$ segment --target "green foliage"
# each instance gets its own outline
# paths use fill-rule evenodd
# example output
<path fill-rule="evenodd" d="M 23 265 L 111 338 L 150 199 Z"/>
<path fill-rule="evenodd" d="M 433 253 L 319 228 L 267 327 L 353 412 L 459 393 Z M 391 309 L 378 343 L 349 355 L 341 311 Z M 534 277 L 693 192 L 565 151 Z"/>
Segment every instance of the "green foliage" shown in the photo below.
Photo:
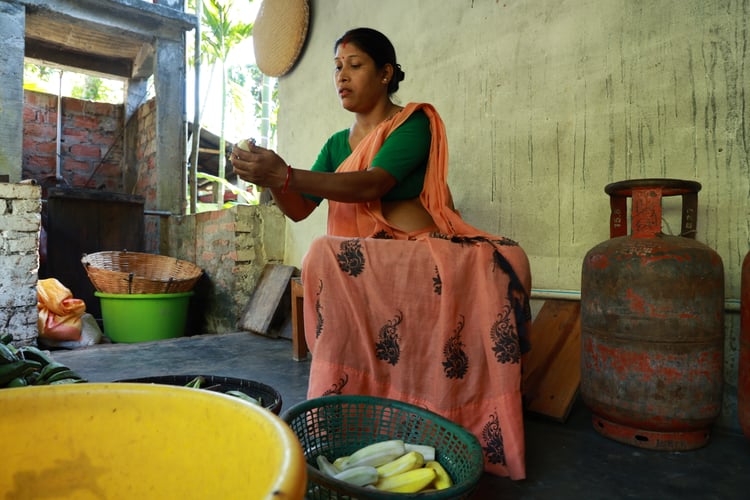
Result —
<path fill-rule="evenodd" d="M 234 185 L 225 179 L 202 172 L 197 172 L 197 178 L 206 180 L 217 183 L 227 190 L 237 195 L 237 201 L 228 201 L 219 206 L 219 203 L 197 203 L 196 208 L 198 212 L 208 211 L 231 207 L 238 204 L 255 205 L 259 204 L 259 199 L 252 194 Z"/>
<path fill-rule="evenodd" d="M 98 77 L 70 71 L 64 71 L 64 77 L 69 83 L 69 91 L 63 90 L 64 96 L 93 101 L 119 104 L 123 102 L 123 87 L 116 88 L 118 82 Z M 40 92 L 56 94 L 60 93 L 60 78 L 63 78 L 63 70 L 33 63 L 24 63 L 24 89 Z"/>
<path fill-rule="evenodd" d="M 59 71 L 55 69 L 46 66 L 29 63 L 24 63 L 24 81 L 39 82 L 49 83 L 53 76 L 57 79 Z"/>
<path fill-rule="evenodd" d="M 225 129 L 228 88 L 228 71 L 226 64 L 230 51 L 240 43 L 252 35 L 253 24 L 249 23 L 231 21 L 232 0 L 202 0 L 202 9 L 201 24 L 206 29 L 201 29 L 201 58 L 211 65 L 218 64 L 221 71 L 221 118 L 219 136 L 219 157 L 218 176 L 224 180 L 226 169 L 226 146 Z M 219 185 L 218 199 L 223 200 L 224 187 L 223 183 Z"/>
<path fill-rule="evenodd" d="M 236 66 L 228 68 L 229 97 L 232 101 L 233 111 L 244 114 L 247 101 L 253 103 L 253 115 L 259 120 L 263 119 L 263 92 L 264 76 L 256 64 L 248 64 L 243 66 Z M 273 87 L 271 91 L 270 110 L 270 116 L 267 117 L 269 125 L 267 140 L 269 144 L 273 143 L 276 132 L 278 108 L 278 79 L 273 79 Z"/>

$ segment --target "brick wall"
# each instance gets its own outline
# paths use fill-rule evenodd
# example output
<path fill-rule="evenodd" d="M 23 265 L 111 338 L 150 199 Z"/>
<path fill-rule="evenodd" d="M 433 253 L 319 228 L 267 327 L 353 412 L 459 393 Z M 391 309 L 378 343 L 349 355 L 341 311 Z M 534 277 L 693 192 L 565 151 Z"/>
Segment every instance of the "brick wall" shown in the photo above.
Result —
<path fill-rule="evenodd" d="M 62 108 L 60 158 L 60 174 L 63 179 L 63 185 L 96 189 L 114 192 L 123 192 L 122 165 L 123 106 L 62 97 Z M 56 166 L 58 106 L 57 96 L 24 90 L 23 136 L 22 179 L 35 179 L 44 188 L 55 185 Z"/>
<path fill-rule="evenodd" d="M 37 186 L 20 184 L 0 183 L 0 267 L 3 271 L 0 275 L 0 333 L 12 333 L 16 346 L 34 344 L 38 335 L 37 322 L 37 296 L 36 291 L 39 263 L 39 233 L 41 221 L 41 189 Z"/>
<path fill-rule="evenodd" d="M 134 165 L 124 167 L 133 171 L 134 181 L 134 192 L 144 197 L 144 209 L 149 210 L 158 210 L 157 198 L 156 153 L 156 101 L 152 99 L 138 108 L 134 117 L 134 122 L 137 126 L 135 132 L 135 138 L 133 145 L 135 152 Z M 160 245 L 160 225 L 161 221 L 158 217 L 150 216 L 145 219 L 144 247 L 146 252 L 159 253 Z"/>
<path fill-rule="evenodd" d="M 145 198 L 144 209 L 157 210 L 157 187 L 155 172 L 155 118 L 156 102 L 153 98 L 137 109 L 128 132 L 134 137 L 130 143 L 134 149 L 133 164 L 127 164 L 124 160 L 124 106 L 62 97 L 62 112 L 60 157 L 62 182 L 56 181 L 57 96 L 33 91 L 24 91 L 22 179 L 34 179 L 43 189 L 42 196 L 46 199 L 46 188 L 54 186 L 96 189 L 108 192 L 140 195 Z M 158 217 L 145 217 L 144 250 L 153 253 L 160 253 L 160 221 Z"/>
<path fill-rule="evenodd" d="M 189 334 L 223 333 L 237 330 L 239 318 L 267 263 L 282 263 L 284 254 L 284 217 L 276 206 L 238 206 L 230 209 L 187 216 L 162 218 L 158 216 L 146 215 L 144 223 L 144 251 L 169 255 L 193 262 L 205 271 L 205 276 L 196 287 L 191 312 Z M 62 142 L 61 146 L 62 176 L 68 185 L 143 196 L 145 211 L 159 209 L 157 202 L 158 179 L 155 162 L 157 142 L 155 137 L 156 101 L 152 99 L 139 107 L 127 126 L 127 134 L 123 129 L 123 106 L 63 98 Z M 57 96 L 25 90 L 24 123 L 23 179 L 35 179 L 42 186 L 41 197 L 45 198 L 45 188 L 55 186 L 55 164 L 57 125 Z M 16 270 L 13 279 L 29 280 L 34 272 L 30 292 L 23 287 L 16 292 L 29 294 L 21 302 L 30 300 L 34 310 L 23 309 L 30 317 L 19 316 L 12 321 L 32 326 L 36 336 L 36 283 L 38 263 L 38 250 L 34 249 L 30 255 L 4 257 L 3 268 Z M 4 299 L 9 288 L 7 284 L 0 286 L 0 297 Z M 123 146 L 123 136 L 128 138 L 127 146 Z M 128 161 L 123 160 L 126 149 Z"/>
<path fill-rule="evenodd" d="M 237 331 L 239 320 L 262 274 L 264 266 L 268 263 L 282 263 L 284 257 L 285 217 L 276 206 L 254 206 L 240 205 L 227 209 L 168 219 L 168 232 L 169 254 L 194 263 L 204 270 L 204 278 L 197 284 L 191 307 L 191 315 L 197 318 L 190 326 L 194 333 L 224 333 Z"/>

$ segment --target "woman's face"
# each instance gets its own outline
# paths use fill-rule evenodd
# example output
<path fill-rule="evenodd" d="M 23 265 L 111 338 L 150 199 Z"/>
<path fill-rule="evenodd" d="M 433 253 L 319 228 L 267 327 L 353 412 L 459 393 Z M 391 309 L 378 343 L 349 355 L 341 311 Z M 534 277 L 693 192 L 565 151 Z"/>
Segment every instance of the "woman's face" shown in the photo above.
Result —
<path fill-rule="evenodd" d="M 387 82 L 383 82 L 387 75 L 387 70 L 377 68 L 373 59 L 353 43 L 341 43 L 337 48 L 334 60 L 335 65 L 334 78 L 334 83 L 343 107 L 349 111 L 361 113 L 368 112 L 381 100 L 387 97 Z"/>

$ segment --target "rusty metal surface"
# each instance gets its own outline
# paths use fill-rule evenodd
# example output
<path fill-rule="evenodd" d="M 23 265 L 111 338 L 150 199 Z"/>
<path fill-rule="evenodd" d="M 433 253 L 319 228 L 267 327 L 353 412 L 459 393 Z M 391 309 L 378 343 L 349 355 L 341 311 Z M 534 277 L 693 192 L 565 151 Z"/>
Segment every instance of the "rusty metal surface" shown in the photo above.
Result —
<path fill-rule="evenodd" d="M 724 273 L 722 261 L 716 252 L 691 237 L 672 236 L 661 234 L 661 197 L 667 191 L 651 185 L 633 187 L 633 235 L 614 237 L 592 248 L 584 259 L 582 275 L 581 309 L 582 365 L 581 397 L 592 412 L 595 429 L 610 438 L 644 448 L 678 450 L 692 449 L 706 444 L 710 427 L 721 412 L 723 384 L 724 314 Z M 683 204 L 694 202 L 683 198 Z"/>
<path fill-rule="evenodd" d="M 740 425 L 745 436 L 750 440 L 750 251 L 743 260 L 741 284 L 741 295 L 740 318 L 741 327 L 738 378 L 738 417 Z"/>

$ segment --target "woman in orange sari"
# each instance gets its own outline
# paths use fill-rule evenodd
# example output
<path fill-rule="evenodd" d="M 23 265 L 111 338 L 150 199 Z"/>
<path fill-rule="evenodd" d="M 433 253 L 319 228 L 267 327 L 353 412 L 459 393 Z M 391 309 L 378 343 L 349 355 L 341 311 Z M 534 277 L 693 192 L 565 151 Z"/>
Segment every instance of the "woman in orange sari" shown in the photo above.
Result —
<path fill-rule="evenodd" d="M 354 124 L 329 138 L 311 169 L 297 169 L 286 164 L 275 152 L 252 145 L 249 151 L 233 148 L 233 168 L 243 180 L 269 188 L 277 205 L 293 221 L 303 220 L 326 198 L 329 204 L 327 234 L 314 240 L 303 261 L 302 274 L 305 297 L 305 334 L 312 356 L 308 397 L 336 394 L 363 394 L 398 399 L 430 409 L 470 429 L 482 444 L 487 472 L 516 479 L 525 478 L 525 453 L 521 395 L 521 361 L 530 322 L 528 299 L 531 283 L 528 259 L 518 244 L 506 238 L 488 234 L 466 223 L 455 210 L 447 181 L 448 155 L 444 124 L 433 106 L 425 103 L 394 104 L 392 98 L 404 76 L 391 43 L 383 34 L 369 28 L 359 28 L 346 32 L 334 45 L 334 83 L 343 107 L 354 114 Z"/>

